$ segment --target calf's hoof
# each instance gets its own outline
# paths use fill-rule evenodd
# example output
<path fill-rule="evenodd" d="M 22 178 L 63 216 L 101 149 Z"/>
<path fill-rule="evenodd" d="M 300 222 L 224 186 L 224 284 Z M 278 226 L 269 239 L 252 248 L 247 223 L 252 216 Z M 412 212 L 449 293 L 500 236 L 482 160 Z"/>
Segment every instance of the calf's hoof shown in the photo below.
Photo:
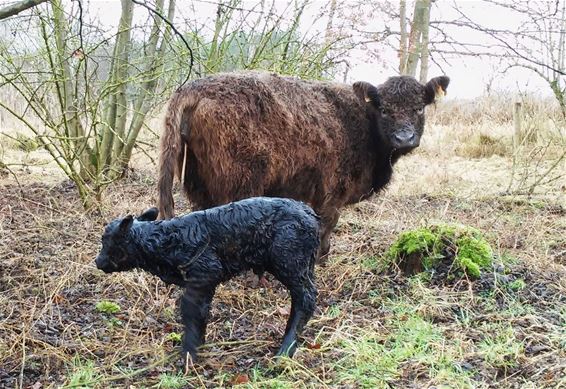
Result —
<path fill-rule="evenodd" d="M 183 347 L 181 353 L 183 360 L 185 363 L 190 362 L 191 365 L 197 362 L 199 358 L 197 353 L 197 349 L 193 347 Z"/>
<path fill-rule="evenodd" d="M 193 369 L 197 362 L 198 358 L 198 357 L 195 352 L 194 354 L 183 350 L 182 354 L 183 360 L 183 364 L 185 372 L 186 373 Z"/>
<path fill-rule="evenodd" d="M 283 344 L 278 351 L 275 356 L 278 358 L 283 356 L 287 357 L 292 358 L 297 348 L 297 340 L 293 341 L 289 344 Z"/>

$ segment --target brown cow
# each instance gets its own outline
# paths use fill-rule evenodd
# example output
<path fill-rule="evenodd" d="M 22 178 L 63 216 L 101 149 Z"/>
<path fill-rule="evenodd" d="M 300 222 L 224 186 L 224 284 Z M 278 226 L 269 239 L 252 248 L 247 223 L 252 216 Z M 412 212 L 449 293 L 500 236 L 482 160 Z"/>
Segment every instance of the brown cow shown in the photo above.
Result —
<path fill-rule="evenodd" d="M 377 87 L 365 82 L 357 82 L 351 85 L 330 82 L 310 81 L 264 73 L 247 72 L 220 74 L 194 81 L 176 92 L 170 100 L 161 141 L 159 184 L 159 212 L 161 218 L 171 218 L 174 211 L 172 192 L 174 174 L 182 178 L 184 191 L 197 209 L 203 209 L 254 196 L 288 197 L 309 203 L 322 217 L 321 255 L 325 255 L 330 247 L 329 237 L 339 218 L 339 209 L 345 205 L 359 202 L 385 187 L 390 180 L 393 166 L 399 157 L 418 147 L 424 126 L 424 107 L 434 102 L 437 93 L 446 91 L 450 79 L 445 76 L 433 78 L 425 86 L 409 76 L 392 77 Z"/>

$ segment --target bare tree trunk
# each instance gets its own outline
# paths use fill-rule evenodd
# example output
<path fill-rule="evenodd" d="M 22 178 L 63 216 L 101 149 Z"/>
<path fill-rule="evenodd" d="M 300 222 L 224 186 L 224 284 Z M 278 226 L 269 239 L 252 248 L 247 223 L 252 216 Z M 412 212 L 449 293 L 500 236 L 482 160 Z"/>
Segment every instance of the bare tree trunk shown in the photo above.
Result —
<path fill-rule="evenodd" d="M 209 73 L 213 72 L 218 66 L 217 60 L 218 54 L 218 47 L 220 36 L 221 31 L 224 26 L 224 13 L 227 11 L 223 5 L 223 1 L 222 0 L 218 2 L 216 14 L 214 34 L 212 39 L 208 57 L 205 67 L 205 72 Z"/>
<path fill-rule="evenodd" d="M 413 21 L 411 26 L 411 30 L 409 38 L 407 66 L 405 74 L 415 77 L 420 55 L 422 49 L 421 38 L 423 28 L 425 12 L 427 8 L 427 0 L 416 0 L 414 10 Z"/>
<path fill-rule="evenodd" d="M 422 33 L 421 40 L 421 56 L 420 61 L 421 63 L 419 80 L 423 84 L 427 82 L 428 74 L 429 51 L 428 47 L 429 41 L 429 30 L 430 16 L 431 0 L 423 0 L 424 6 L 425 6 L 421 33 Z"/>
<path fill-rule="evenodd" d="M 407 44 L 408 36 L 407 32 L 406 9 L 406 0 L 400 0 L 400 35 L 399 58 L 399 74 L 406 74 L 407 60 Z"/>
<path fill-rule="evenodd" d="M 152 38 L 148 52 L 148 57 L 147 72 L 149 80 L 144 85 L 141 89 L 138 99 L 135 105 L 136 107 L 128 133 L 127 139 L 121 155 L 118 160 L 118 171 L 122 173 L 128 164 L 137 138 L 146 116 L 150 109 L 151 96 L 155 91 L 158 81 L 159 73 L 163 67 L 165 53 L 168 42 L 171 38 L 171 27 L 168 25 L 165 30 L 158 50 L 157 43 L 160 31 L 160 19 L 156 17 L 153 32 L 156 34 Z M 175 0 L 170 0 L 169 4 L 167 20 L 174 20 L 175 10 Z M 163 7 L 164 0 L 157 0 L 158 11 Z"/>
<path fill-rule="evenodd" d="M 328 20 L 325 31 L 325 37 L 324 41 L 327 45 L 330 43 L 332 34 L 332 30 L 334 19 L 335 11 L 336 13 L 337 1 L 335 0 L 331 0 L 330 4 L 330 8 L 328 18 Z"/>
<path fill-rule="evenodd" d="M 121 153 L 124 142 L 125 130 L 127 119 L 127 115 L 128 109 L 126 96 L 127 90 L 126 90 L 128 74 L 129 60 L 129 52 L 131 44 L 131 29 L 133 14 L 133 2 L 129 0 L 121 0 L 122 6 L 122 17 L 120 23 L 120 30 L 117 43 L 117 55 L 115 87 L 116 87 L 116 122 L 114 130 L 114 138 L 112 152 L 112 159 L 114 160 Z"/>
<path fill-rule="evenodd" d="M 0 20 L 16 15 L 21 12 L 45 2 L 49 0 L 23 0 L 11 5 L 6 6 L 0 9 Z"/>
<path fill-rule="evenodd" d="M 56 82 L 58 93 L 58 98 L 63 109 L 63 113 L 65 133 L 69 140 L 69 150 L 71 162 L 77 160 L 80 165 L 80 174 L 83 179 L 89 179 L 93 177 L 93 171 L 91 168 L 90 157 L 91 151 L 88 145 L 80 119 L 76 102 L 77 98 L 70 62 L 70 53 L 68 41 L 68 36 L 69 26 L 63 11 L 63 5 L 61 0 L 52 0 L 51 7 L 53 12 L 54 34 L 57 53 L 56 60 L 57 68 L 55 71 L 60 77 L 60 81 Z"/>

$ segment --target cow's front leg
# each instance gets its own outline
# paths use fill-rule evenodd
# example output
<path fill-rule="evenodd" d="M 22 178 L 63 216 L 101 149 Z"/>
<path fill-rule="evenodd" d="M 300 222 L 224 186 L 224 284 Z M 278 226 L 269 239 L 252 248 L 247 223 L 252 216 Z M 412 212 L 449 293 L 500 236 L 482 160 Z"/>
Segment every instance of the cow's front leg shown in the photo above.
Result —
<path fill-rule="evenodd" d="M 182 321 L 184 325 L 184 332 L 182 344 L 183 350 L 183 356 L 186 357 L 188 352 L 194 362 L 197 358 L 197 349 L 204 343 L 206 328 L 208 322 L 210 307 L 215 291 L 215 286 L 208 288 L 198 288 L 187 286 L 181 298 L 180 306 Z"/>
<path fill-rule="evenodd" d="M 330 243 L 331 235 L 339 219 L 340 214 L 337 210 L 333 209 L 331 210 L 326 210 L 321 213 L 321 243 L 318 255 L 317 262 L 322 264 L 327 258 L 331 245 Z"/>

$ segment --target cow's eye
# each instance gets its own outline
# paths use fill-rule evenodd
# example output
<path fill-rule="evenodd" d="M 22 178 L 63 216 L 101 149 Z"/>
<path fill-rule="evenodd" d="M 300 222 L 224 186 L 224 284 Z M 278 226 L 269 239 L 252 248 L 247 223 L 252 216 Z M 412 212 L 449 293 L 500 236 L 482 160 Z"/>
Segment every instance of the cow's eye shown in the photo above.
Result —
<path fill-rule="evenodd" d="M 422 115 L 424 112 L 424 107 L 422 107 L 418 109 L 417 108 L 416 112 L 418 115 Z"/>
<path fill-rule="evenodd" d="M 380 110 L 380 114 L 383 116 L 390 116 L 391 114 L 391 110 L 381 107 Z"/>

